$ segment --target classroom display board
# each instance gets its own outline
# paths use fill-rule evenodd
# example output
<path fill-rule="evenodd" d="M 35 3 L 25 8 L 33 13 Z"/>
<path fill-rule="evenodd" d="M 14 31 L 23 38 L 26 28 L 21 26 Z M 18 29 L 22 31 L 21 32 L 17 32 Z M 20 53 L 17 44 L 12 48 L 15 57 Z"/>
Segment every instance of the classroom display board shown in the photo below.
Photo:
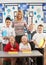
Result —
<path fill-rule="evenodd" d="M 0 3 L 0 26 L 2 23 L 5 24 L 4 21 L 5 23 L 5 18 L 8 17 L 10 17 L 13 23 L 15 16 L 16 18 L 16 14 L 19 9 L 23 10 L 24 15 L 24 19 L 25 19 L 28 25 L 32 22 L 36 24 L 36 26 L 41 23 L 44 25 L 44 32 L 46 32 L 46 3 L 3 3 L 5 4 Z M 12 13 L 12 17 L 11 15 Z M 41 16 L 41 14 L 42 14 L 42 15 Z"/>

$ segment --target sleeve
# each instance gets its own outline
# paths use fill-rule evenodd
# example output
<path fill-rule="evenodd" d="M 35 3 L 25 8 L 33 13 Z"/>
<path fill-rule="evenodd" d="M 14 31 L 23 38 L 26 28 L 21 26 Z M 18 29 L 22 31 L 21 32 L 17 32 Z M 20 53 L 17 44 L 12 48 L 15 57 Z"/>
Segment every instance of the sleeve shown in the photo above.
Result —
<path fill-rule="evenodd" d="M 31 51 L 31 46 L 28 42 L 28 46 Z"/>
<path fill-rule="evenodd" d="M 45 37 L 45 41 L 46 39 L 46 33 L 44 35 Z"/>
<path fill-rule="evenodd" d="M 14 27 L 14 20 L 12 23 L 12 27 Z"/>
<path fill-rule="evenodd" d="M 0 31 L 0 37 L 2 37 L 2 31 Z"/>
<path fill-rule="evenodd" d="M 27 23 L 25 19 L 24 21 L 24 25 L 27 29 Z"/>
<path fill-rule="evenodd" d="M 2 33 L 4 29 L 4 27 L 2 27 L 0 32 L 0 36 L 3 36 Z"/>
<path fill-rule="evenodd" d="M 32 39 L 33 41 L 36 40 L 36 35 L 35 33 Z"/>
<path fill-rule="evenodd" d="M 4 51 L 7 52 L 10 50 L 10 47 L 8 43 L 4 48 Z"/>
<path fill-rule="evenodd" d="M 19 50 L 23 49 L 22 48 L 22 44 L 20 42 L 19 46 Z"/>
<path fill-rule="evenodd" d="M 12 33 L 14 37 L 16 36 L 15 31 L 15 29 L 13 27 Z"/>
<path fill-rule="evenodd" d="M 1 29 L 1 36 L 4 36 L 2 37 L 6 36 L 7 33 L 6 28 L 4 25 Z"/>

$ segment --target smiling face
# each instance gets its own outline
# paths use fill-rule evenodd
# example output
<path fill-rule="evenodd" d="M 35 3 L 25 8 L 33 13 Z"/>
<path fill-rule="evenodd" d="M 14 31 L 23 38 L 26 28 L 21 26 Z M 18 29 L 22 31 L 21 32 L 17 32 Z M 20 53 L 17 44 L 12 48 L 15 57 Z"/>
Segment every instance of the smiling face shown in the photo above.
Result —
<path fill-rule="evenodd" d="M 30 24 L 28 28 L 29 31 L 32 31 L 34 27 L 34 24 Z"/>
<path fill-rule="evenodd" d="M 38 26 L 38 32 L 41 33 L 43 32 L 43 26 Z"/>
<path fill-rule="evenodd" d="M 7 27 L 9 27 L 11 23 L 10 20 L 6 20 L 5 22 Z"/>
<path fill-rule="evenodd" d="M 20 20 L 22 20 L 23 16 L 23 15 L 21 10 L 19 10 L 17 14 L 17 18 L 18 22 Z"/>
<path fill-rule="evenodd" d="M 12 45 L 14 45 L 15 40 L 14 36 L 10 36 L 9 40 Z"/>
<path fill-rule="evenodd" d="M 23 44 L 27 44 L 28 40 L 27 36 L 22 36 L 21 40 Z"/>

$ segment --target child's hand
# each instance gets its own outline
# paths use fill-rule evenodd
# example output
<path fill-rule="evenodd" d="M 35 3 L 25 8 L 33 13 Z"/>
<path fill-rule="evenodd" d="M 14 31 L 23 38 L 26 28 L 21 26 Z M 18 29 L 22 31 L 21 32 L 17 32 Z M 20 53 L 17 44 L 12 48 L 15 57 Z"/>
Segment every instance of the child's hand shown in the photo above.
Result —
<path fill-rule="evenodd" d="M 11 47 L 11 51 L 18 51 L 16 49 L 12 48 Z"/>
<path fill-rule="evenodd" d="M 14 50 L 12 47 L 11 50 Z"/>
<path fill-rule="evenodd" d="M 42 48 L 42 46 L 38 46 L 38 48 Z"/>
<path fill-rule="evenodd" d="M 4 40 L 8 40 L 8 37 L 3 37 Z"/>

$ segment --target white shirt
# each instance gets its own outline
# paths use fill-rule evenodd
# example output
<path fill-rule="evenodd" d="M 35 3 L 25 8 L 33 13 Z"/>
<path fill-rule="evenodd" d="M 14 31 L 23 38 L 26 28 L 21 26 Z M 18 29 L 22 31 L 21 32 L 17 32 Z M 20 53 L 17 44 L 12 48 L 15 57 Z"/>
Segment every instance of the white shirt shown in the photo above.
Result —
<path fill-rule="evenodd" d="M 15 36 L 15 32 L 13 28 L 12 27 L 8 27 L 4 26 L 2 29 L 2 34 L 5 30 L 7 34 L 5 35 L 8 37 L 12 35 Z"/>
<path fill-rule="evenodd" d="M 2 26 L 2 37 L 6 37 L 15 36 L 15 32 L 13 28 L 12 27 L 8 27 L 4 26 L 3 28 Z M 5 44 L 6 44 L 10 41 L 8 40 L 6 40 L 2 39 L 2 43 Z"/>
<path fill-rule="evenodd" d="M 31 47 L 29 43 L 28 43 L 24 45 L 23 43 L 20 43 L 19 48 L 19 50 L 24 49 L 30 48 L 31 50 Z"/>
<path fill-rule="evenodd" d="M 36 41 L 39 46 L 41 40 L 44 39 L 45 39 L 46 35 L 45 33 L 37 33 L 33 36 L 33 40 L 37 40 Z M 34 46 L 37 48 L 38 48 L 36 45 Z M 44 49 L 45 44 L 43 47 Z"/>

